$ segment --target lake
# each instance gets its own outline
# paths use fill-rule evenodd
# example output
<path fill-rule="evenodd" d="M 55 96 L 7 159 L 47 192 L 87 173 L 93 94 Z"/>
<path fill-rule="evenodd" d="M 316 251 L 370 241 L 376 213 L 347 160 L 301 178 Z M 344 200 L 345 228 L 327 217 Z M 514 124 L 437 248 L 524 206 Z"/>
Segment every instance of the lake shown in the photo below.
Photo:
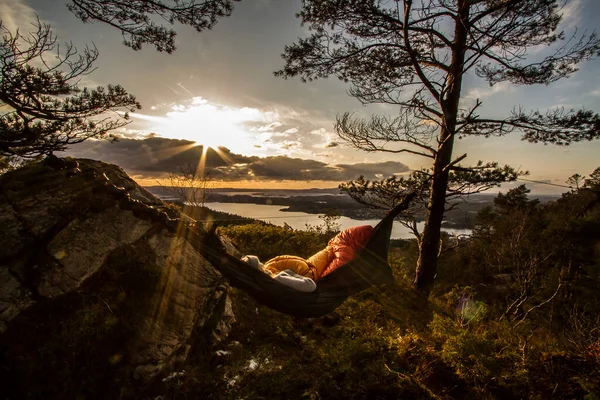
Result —
<path fill-rule="evenodd" d="M 287 212 L 281 211 L 282 206 L 244 203 L 205 203 L 205 206 L 216 211 L 224 212 L 238 215 L 271 223 L 275 225 L 282 226 L 286 223 L 294 229 L 303 230 L 309 225 L 314 226 L 323 224 L 323 220 L 319 219 L 319 214 L 311 214 L 300 212 Z M 342 230 L 348 228 L 367 224 L 375 226 L 380 220 L 356 220 L 342 216 L 338 221 Z M 408 229 L 398 222 L 395 222 L 393 228 L 391 236 L 392 239 L 409 239 L 414 237 Z M 444 231 L 456 234 L 469 234 L 472 232 L 468 229 L 455 229 L 443 228 Z M 419 223 L 419 228 L 423 228 L 423 223 Z"/>

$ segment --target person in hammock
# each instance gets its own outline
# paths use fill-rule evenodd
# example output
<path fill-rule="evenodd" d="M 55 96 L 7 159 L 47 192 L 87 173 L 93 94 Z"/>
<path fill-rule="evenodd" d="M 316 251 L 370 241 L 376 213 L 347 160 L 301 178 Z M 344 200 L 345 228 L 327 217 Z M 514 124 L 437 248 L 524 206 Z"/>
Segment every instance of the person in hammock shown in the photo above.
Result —
<path fill-rule="evenodd" d="M 282 283 L 302 291 L 314 291 L 317 281 L 353 259 L 374 233 L 374 229 L 370 224 L 346 229 L 341 232 L 329 241 L 327 247 L 307 259 L 298 256 L 288 255 L 278 256 L 269 260 L 263 264 L 254 256 L 246 256 L 243 260 L 271 276 Z"/>
<path fill-rule="evenodd" d="M 275 280 L 285 285 L 302 292 L 313 292 L 316 288 L 316 284 L 314 280 L 308 277 L 299 274 L 290 269 L 275 272 L 266 269 L 263 263 L 261 263 L 257 256 L 251 255 L 246 255 L 240 259 L 253 267 L 270 276 Z"/>

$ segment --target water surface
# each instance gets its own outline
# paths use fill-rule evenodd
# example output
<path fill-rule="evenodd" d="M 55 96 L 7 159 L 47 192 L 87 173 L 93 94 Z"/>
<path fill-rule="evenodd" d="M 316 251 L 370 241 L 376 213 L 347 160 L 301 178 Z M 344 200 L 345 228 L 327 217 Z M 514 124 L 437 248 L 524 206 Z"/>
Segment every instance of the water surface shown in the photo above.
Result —
<path fill-rule="evenodd" d="M 277 205 L 251 204 L 249 203 L 222 203 L 215 202 L 211 203 L 206 203 L 205 206 L 216 211 L 224 212 L 238 215 L 271 223 L 275 225 L 282 226 L 286 223 L 294 229 L 302 230 L 307 229 L 307 226 L 319 226 L 323 225 L 323 220 L 319 218 L 319 214 L 310 214 L 302 212 L 294 212 L 280 211 L 284 207 Z M 380 221 L 375 219 L 369 220 L 357 220 L 342 216 L 338 221 L 342 230 L 348 228 L 363 225 L 370 225 L 374 226 Z M 394 222 L 391 239 L 409 239 L 414 237 L 408 229 L 398 222 Z M 470 229 L 442 229 L 445 231 L 456 234 L 470 234 Z M 422 229 L 424 223 L 420 223 L 418 228 Z"/>

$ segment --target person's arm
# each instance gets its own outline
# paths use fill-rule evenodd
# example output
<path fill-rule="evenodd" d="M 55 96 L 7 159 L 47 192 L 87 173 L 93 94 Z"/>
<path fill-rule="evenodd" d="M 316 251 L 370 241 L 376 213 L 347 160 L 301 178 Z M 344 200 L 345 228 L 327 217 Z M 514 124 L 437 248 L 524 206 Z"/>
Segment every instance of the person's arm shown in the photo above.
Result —
<path fill-rule="evenodd" d="M 273 279 L 285 285 L 302 292 L 313 292 L 316 288 L 316 284 L 313 279 L 300 275 L 290 270 L 285 270 L 274 276 Z"/>

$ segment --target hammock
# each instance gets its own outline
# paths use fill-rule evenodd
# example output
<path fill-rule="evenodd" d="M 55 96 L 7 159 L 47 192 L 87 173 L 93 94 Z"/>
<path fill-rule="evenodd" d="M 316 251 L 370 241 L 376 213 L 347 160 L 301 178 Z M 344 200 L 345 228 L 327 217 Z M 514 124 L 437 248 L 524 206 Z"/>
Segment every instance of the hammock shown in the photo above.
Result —
<path fill-rule="evenodd" d="M 205 235 L 210 239 L 205 241 L 197 248 L 207 260 L 228 279 L 231 285 L 243 290 L 260 303 L 280 312 L 300 317 L 321 317 L 331 312 L 341 305 L 348 297 L 364 290 L 371 286 L 393 282 L 394 278 L 390 267 L 387 262 L 390 237 L 394 218 L 407 208 L 414 195 L 409 193 L 400 204 L 390 211 L 376 226 L 372 236 L 354 259 L 317 281 L 317 289 L 312 292 L 300 292 L 273 279 L 268 275 L 251 266 L 225 251 L 219 240 L 215 246 L 216 235 Z"/>

